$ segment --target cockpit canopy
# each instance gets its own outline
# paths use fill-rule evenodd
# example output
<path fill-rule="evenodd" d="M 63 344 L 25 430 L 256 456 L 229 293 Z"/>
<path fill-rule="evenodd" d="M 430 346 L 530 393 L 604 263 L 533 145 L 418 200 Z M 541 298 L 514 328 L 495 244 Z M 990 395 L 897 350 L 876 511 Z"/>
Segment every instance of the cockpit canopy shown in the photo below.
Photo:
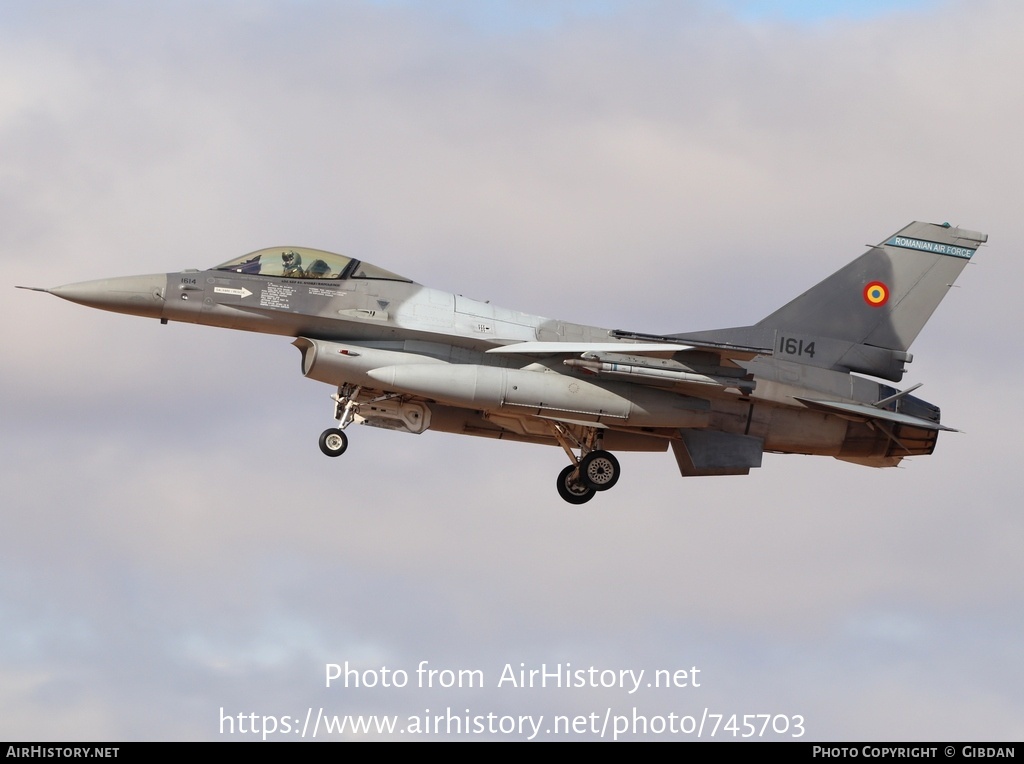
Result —
<path fill-rule="evenodd" d="M 287 278 L 340 280 L 355 279 L 369 279 L 398 281 L 412 283 L 411 280 L 368 263 L 340 255 L 311 248 L 295 247 L 278 247 L 259 250 L 219 265 L 214 270 Z"/>

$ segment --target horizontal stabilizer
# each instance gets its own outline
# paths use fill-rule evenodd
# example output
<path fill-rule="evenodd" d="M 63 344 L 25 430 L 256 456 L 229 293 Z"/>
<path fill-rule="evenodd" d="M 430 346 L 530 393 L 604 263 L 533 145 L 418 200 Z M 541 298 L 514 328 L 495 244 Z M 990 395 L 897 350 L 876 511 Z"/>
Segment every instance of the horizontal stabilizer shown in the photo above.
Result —
<path fill-rule="evenodd" d="M 866 421 L 879 420 L 886 422 L 937 431 L 958 431 L 934 421 L 874 407 L 870 405 L 832 401 L 808 399 L 796 397 L 798 401 L 811 408 L 829 413 L 837 414 L 858 421 Z"/>

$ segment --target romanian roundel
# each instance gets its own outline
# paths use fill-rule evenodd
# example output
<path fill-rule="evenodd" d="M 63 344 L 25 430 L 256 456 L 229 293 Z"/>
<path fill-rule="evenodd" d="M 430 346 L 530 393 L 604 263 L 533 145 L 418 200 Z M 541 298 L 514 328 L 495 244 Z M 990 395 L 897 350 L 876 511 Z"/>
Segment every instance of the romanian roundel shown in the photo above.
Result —
<path fill-rule="evenodd" d="M 874 281 L 866 285 L 863 294 L 864 299 L 870 306 L 877 307 L 881 307 L 888 301 L 889 295 L 889 289 L 885 283 L 878 281 Z"/>

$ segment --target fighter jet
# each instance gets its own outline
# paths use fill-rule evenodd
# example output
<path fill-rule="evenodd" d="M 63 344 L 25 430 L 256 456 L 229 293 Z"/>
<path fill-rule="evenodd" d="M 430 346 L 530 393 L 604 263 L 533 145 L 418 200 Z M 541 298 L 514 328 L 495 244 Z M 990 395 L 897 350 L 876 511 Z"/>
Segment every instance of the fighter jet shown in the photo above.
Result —
<path fill-rule="evenodd" d="M 39 290 L 82 305 L 139 316 L 287 336 L 300 351 L 304 376 L 334 386 L 334 425 L 320 434 L 319 447 L 328 457 L 340 457 L 348 447 L 347 429 L 353 422 L 416 434 L 431 430 L 560 446 L 569 461 L 555 481 L 559 495 L 570 504 L 582 504 L 615 485 L 622 471 L 614 452 L 672 450 L 682 476 L 744 475 L 761 466 L 763 452 L 824 455 L 871 467 L 892 467 L 908 456 L 931 454 L 942 430 L 939 408 L 910 394 L 918 385 L 901 390 L 873 378 L 899 383 L 912 357 L 908 348 L 987 235 L 948 225 L 913 222 L 754 325 L 665 335 L 605 329 L 534 316 L 428 287 L 364 261 L 305 247 L 273 247 L 237 257 L 209 270 L 114 278 Z"/>

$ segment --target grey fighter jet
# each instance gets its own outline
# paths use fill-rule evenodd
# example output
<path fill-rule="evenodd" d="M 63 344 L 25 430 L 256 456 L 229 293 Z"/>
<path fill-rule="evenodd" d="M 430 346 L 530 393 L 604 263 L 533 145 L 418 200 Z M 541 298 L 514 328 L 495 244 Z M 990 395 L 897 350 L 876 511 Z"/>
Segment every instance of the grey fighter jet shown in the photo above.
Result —
<path fill-rule="evenodd" d="M 911 357 L 909 347 L 986 235 L 956 227 L 914 222 L 752 326 L 665 335 L 603 329 L 530 315 L 427 287 L 367 262 L 301 246 L 268 248 L 234 259 L 209 270 L 106 279 L 41 290 L 83 305 L 127 314 L 289 336 L 300 351 L 304 376 L 337 387 L 334 409 L 336 424 L 320 436 L 320 450 L 329 457 L 342 456 L 348 445 L 347 428 L 354 422 L 417 434 L 432 430 L 561 446 L 569 462 L 555 481 L 559 495 L 570 504 L 581 504 L 615 485 L 621 474 L 615 451 L 673 451 L 682 476 L 741 475 L 761 465 L 763 452 L 818 454 L 873 467 L 894 467 L 906 456 L 932 454 L 941 425 L 938 407 L 876 379 L 899 382 Z"/>

